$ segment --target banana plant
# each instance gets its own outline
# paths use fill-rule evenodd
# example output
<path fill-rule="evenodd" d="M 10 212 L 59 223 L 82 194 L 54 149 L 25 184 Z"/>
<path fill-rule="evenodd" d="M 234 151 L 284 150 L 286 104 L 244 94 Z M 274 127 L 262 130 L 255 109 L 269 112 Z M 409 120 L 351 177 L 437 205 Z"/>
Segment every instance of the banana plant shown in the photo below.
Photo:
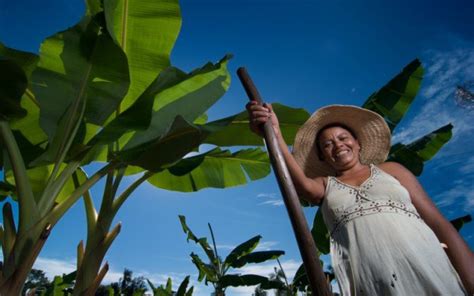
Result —
<path fill-rule="evenodd" d="M 0 44 L 0 166 L 4 178 L 0 183 L 0 198 L 11 197 L 18 205 L 18 227 L 15 223 L 11 200 L 3 203 L 3 224 L 0 228 L 0 238 L 3 254 L 3 264 L 0 268 L 0 295 L 17 295 L 52 229 L 77 200 L 83 197 L 86 211 L 87 231 L 86 243 L 80 242 L 77 248 L 77 268 L 73 295 L 92 295 L 107 272 L 108 264 L 102 264 L 105 254 L 120 231 L 120 224 L 112 225 L 113 219 L 123 204 L 142 183 L 147 181 L 159 188 L 191 192 L 210 187 L 223 188 L 240 185 L 265 177 L 270 171 L 268 156 L 259 148 L 230 152 L 219 147 L 188 158 L 184 156 L 195 150 L 215 133 L 220 133 L 232 120 L 226 119 L 206 123 L 206 112 L 228 89 L 231 80 L 226 66 L 231 56 L 227 55 L 216 63 L 208 63 L 193 71 L 186 73 L 171 65 L 170 54 L 180 30 L 181 18 L 178 1 L 137 0 L 132 2 L 124 0 L 86 0 L 86 13 L 77 24 L 46 39 L 41 45 L 39 55 L 19 51 Z M 90 189 L 105 178 L 105 186 L 99 210 L 94 206 Z M 122 192 L 117 191 L 122 181 L 131 174 L 138 174 L 131 185 Z M 101 165 L 96 172 L 85 171 L 82 167 L 93 162 Z M 293 120 L 289 113 L 289 123 Z"/>
<path fill-rule="evenodd" d="M 194 251 L 190 255 L 194 264 L 199 272 L 198 281 L 205 281 L 205 284 L 211 283 L 214 287 L 216 296 L 224 296 L 226 288 L 230 286 L 239 287 L 237 286 L 265 285 L 269 286 L 271 281 L 267 277 L 251 274 L 229 274 L 229 270 L 240 268 L 250 263 L 260 263 L 268 260 L 275 259 L 284 254 L 284 251 L 277 250 L 265 251 L 253 251 L 258 245 L 262 236 L 258 235 L 237 246 L 228 254 L 224 260 L 218 255 L 214 234 L 211 225 L 208 223 L 213 245 L 211 248 L 206 237 L 198 238 L 186 224 L 186 218 L 180 214 L 179 219 L 184 232 L 187 236 L 187 241 L 192 240 L 202 248 L 209 261 L 206 264 Z"/>
<path fill-rule="evenodd" d="M 185 278 L 179 286 L 177 291 L 173 291 L 172 286 L 172 282 L 171 278 L 168 278 L 166 285 L 161 285 L 157 287 L 155 287 L 151 281 L 147 280 L 150 287 L 151 287 L 154 296 L 191 296 L 193 293 L 194 287 L 192 286 L 188 289 L 189 282 L 190 276 L 186 276 Z"/>

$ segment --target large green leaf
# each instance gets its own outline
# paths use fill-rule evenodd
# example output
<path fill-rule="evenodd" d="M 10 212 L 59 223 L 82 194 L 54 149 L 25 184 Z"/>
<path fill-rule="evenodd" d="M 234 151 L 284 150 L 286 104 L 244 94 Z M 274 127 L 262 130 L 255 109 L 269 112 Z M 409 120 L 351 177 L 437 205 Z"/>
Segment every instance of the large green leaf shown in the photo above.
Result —
<path fill-rule="evenodd" d="M 181 215 L 179 215 L 179 219 L 184 232 L 187 234 L 187 241 L 191 240 L 200 245 L 201 247 L 205 252 L 211 262 L 215 262 L 216 258 L 214 252 L 207 241 L 206 237 L 199 238 L 198 239 L 187 225 L 186 222 L 186 217 Z"/>
<path fill-rule="evenodd" d="M 262 236 L 258 235 L 254 237 L 241 244 L 234 248 L 226 258 L 224 262 L 225 266 L 233 266 L 234 262 L 241 257 L 248 254 L 254 250 L 257 246 L 258 245 L 261 238 L 261 237 Z"/>
<path fill-rule="evenodd" d="M 186 74 L 177 68 L 169 67 L 160 73 L 150 86 L 145 90 L 129 109 L 123 112 L 112 121 L 105 126 L 96 136 L 89 141 L 88 145 L 90 146 L 98 144 L 107 144 L 117 140 L 124 134 L 129 131 L 142 130 L 148 128 L 150 124 L 155 97 L 164 90 L 174 86 L 182 81 L 186 78 Z"/>
<path fill-rule="evenodd" d="M 267 278 L 263 276 L 250 274 L 243 275 L 235 274 L 227 274 L 229 275 L 224 275 L 219 281 L 221 286 L 224 287 L 232 286 L 236 287 L 241 286 L 248 286 L 259 285 L 259 284 L 263 286 L 267 284 L 269 282 L 268 278 Z"/>
<path fill-rule="evenodd" d="M 423 68 L 419 60 L 415 59 L 404 68 L 401 73 L 396 76 L 392 79 L 383 87 L 368 98 L 362 107 L 376 112 L 385 118 L 392 132 L 408 110 L 418 91 L 420 86 L 423 74 Z"/>
<path fill-rule="evenodd" d="M 193 122 L 198 118 L 222 96 L 228 88 L 230 83 L 230 76 L 227 70 L 227 62 L 231 56 L 226 56 L 216 64 L 208 63 L 203 67 L 181 77 L 180 82 L 158 93 L 155 98 L 151 123 L 147 130 L 136 132 L 124 148 L 124 151 L 147 143 L 151 143 L 161 137 L 169 128 L 178 115 L 188 122 Z"/>
<path fill-rule="evenodd" d="M 423 163 L 431 159 L 452 137 L 452 125 L 448 124 L 422 137 L 407 145 L 398 143 L 392 146 L 388 159 L 389 161 L 393 161 L 401 163 L 415 175 L 418 176 L 422 173 L 423 167 Z"/>
<path fill-rule="evenodd" d="M 282 255 L 286 254 L 285 253 L 284 251 L 276 250 L 272 250 L 270 251 L 261 251 L 253 252 L 243 256 L 232 262 L 231 266 L 235 268 L 238 268 L 243 266 L 249 263 L 260 263 L 268 260 L 275 259 L 276 259 Z"/>
<path fill-rule="evenodd" d="M 9 48 L 5 46 L 0 41 L 0 56 L 8 59 L 13 61 L 19 66 L 20 66 L 25 73 L 28 78 L 35 68 L 38 61 L 38 56 L 32 53 L 22 51 L 15 49 Z"/>
<path fill-rule="evenodd" d="M 250 131 L 249 126 L 249 120 L 247 111 L 243 111 L 235 115 L 208 123 L 203 126 L 210 134 L 204 141 L 206 143 L 222 146 L 234 146 L 259 145 L 263 145 L 262 138 Z M 296 133 L 300 127 L 310 116 L 306 110 L 293 108 L 276 103 L 271 105 L 275 113 L 278 117 L 282 134 L 286 142 L 290 145 L 293 143 Z"/>
<path fill-rule="evenodd" d="M 450 221 L 456 229 L 458 231 L 466 224 L 472 221 L 472 216 L 470 215 L 466 215 L 452 220 Z"/>
<path fill-rule="evenodd" d="M 131 106 L 141 93 L 148 87 L 161 71 L 170 65 L 169 57 L 180 30 L 181 24 L 180 6 L 177 0 L 158 1 L 152 0 L 104 0 L 104 8 L 108 31 L 114 40 L 123 50 L 126 54 L 130 71 L 130 77 L 131 81 L 130 88 L 125 99 L 121 104 L 120 109 L 124 110 Z"/>
<path fill-rule="evenodd" d="M 197 191 L 204 188 L 224 188 L 246 184 L 247 180 L 245 172 L 251 180 L 256 180 L 267 176 L 270 172 L 270 165 L 267 153 L 259 149 L 248 149 L 242 150 L 232 153 L 227 150 L 222 150 L 218 147 L 208 152 L 181 160 L 175 165 L 152 176 L 148 181 L 152 184 L 160 188 L 176 191 L 185 192 Z"/>
<path fill-rule="evenodd" d="M 10 120 L 26 116 L 26 111 L 21 107 L 20 102 L 21 98 L 27 87 L 27 78 L 21 67 L 11 60 L 5 59 L 0 56 L 0 120 L 10 121 Z"/>
<path fill-rule="evenodd" d="M 198 147 L 204 137 L 204 135 L 201 130 L 185 121 L 181 116 L 178 116 L 172 124 L 168 132 L 162 137 L 155 141 L 124 152 L 120 154 L 120 159 L 133 165 L 138 166 L 151 171 L 157 171 L 168 165 L 172 164 L 179 160 L 188 153 Z"/>
<path fill-rule="evenodd" d="M 80 23 L 66 31 L 57 34 L 45 40 L 40 49 L 40 61 L 32 76 L 34 94 L 41 105 L 40 122 L 50 140 L 50 157 L 44 157 L 50 161 L 51 155 L 56 155 L 57 146 L 64 147 L 64 143 L 70 141 L 63 138 L 73 138 L 81 116 L 77 115 L 84 111 L 83 119 L 87 122 L 98 125 L 103 124 L 112 113 L 116 110 L 127 91 L 129 82 L 127 61 L 125 55 L 106 32 L 101 27 L 101 14 L 93 18 L 85 17 Z M 62 129 L 63 133 L 57 133 L 58 129 Z"/>
<path fill-rule="evenodd" d="M 313 226 L 311 230 L 312 237 L 315 242 L 316 246 L 320 253 L 324 254 L 328 254 L 330 251 L 329 233 L 327 228 L 324 222 L 321 207 L 319 207 L 317 212 L 313 221 Z"/>

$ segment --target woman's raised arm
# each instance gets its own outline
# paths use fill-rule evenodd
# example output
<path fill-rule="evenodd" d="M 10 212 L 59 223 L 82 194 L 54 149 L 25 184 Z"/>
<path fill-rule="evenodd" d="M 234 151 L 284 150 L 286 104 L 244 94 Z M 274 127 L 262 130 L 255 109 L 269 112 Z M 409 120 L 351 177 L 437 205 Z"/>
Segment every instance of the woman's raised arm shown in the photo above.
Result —
<path fill-rule="evenodd" d="M 250 101 L 246 106 L 249 116 L 250 129 L 258 135 L 263 136 L 260 126 L 269 120 L 271 120 L 273 128 L 277 137 L 279 144 L 281 150 L 296 190 L 298 194 L 312 204 L 318 204 L 322 201 L 325 191 L 324 177 L 320 177 L 313 179 L 306 177 L 303 171 L 297 163 L 290 151 L 281 134 L 278 118 L 274 112 L 270 104 L 261 105 L 254 101 Z"/>

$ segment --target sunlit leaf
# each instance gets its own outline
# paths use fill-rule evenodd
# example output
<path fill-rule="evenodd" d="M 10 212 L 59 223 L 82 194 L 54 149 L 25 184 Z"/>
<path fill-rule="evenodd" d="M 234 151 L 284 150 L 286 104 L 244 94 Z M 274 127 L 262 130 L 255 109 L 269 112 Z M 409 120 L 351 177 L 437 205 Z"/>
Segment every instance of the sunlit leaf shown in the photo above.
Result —
<path fill-rule="evenodd" d="M 408 64 L 402 71 L 379 90 L 370 96 L 363 105 L 362 107 L 376 112 L 385 118 L 392 132 L 408 110 L 418 91 L 420 86 L 423 74 L 423 69 L 420 60 L 416 59 Z"/>
<path fill-rule="evenodd" d="M 179 215 L 179 219 L 184 232 L 187 234 L 187 241 L 191 240 L 195 242 L 196 244 L 200 245 L 208 257 L 211 262 L 214 262 L 216 258 L 214 252 L 207 241 L 206 237 L 199 238 L 198 239 L 187 225 L 186 222 L 186 217 L 181 215 Z"/>
<path fill-rule="evenodd" d="M 120 46 L 127 56 L 130 73 L 131 85 L 126 97 L 121 104 L 120 109 L 123 111 L 130 107 L 138 97 L 152 82 L 162 70 L 170 66 L 169 56 L 179 33 L 181 25 L 181 17 L 179 4 L 177 0 L 162 1 L 148 0 L 104 0 L 104 8 L 107 28 L 115 42 Z"/>
<path fill-rule="evenodd" d="M 248 149 L 242 150 L 232 153 L 227 150 L 222 150 L 217 148 L 208 152 L 181 160 L 175 165 L 166 170 L 159 172 L 148 179 L 150 183 L 160 188 L 176 191 L 189 192 L 211 187 L 216 188 L 224 188 L 246 184 L 247 180 L 246 173 L 251 180 L 256 180 L 267 176 L 270 172 L 270 165 L 267 153 L 259 149 Z"/>
<path fill-rule="evenodd" d="M 229 117 L 207 123 L 202 127 L 209 132 L 209 136 L 203 142 L 220 146 L 230 146 L 263 145 L 263 139 L 249 130 L 249 119 L 247 111 L 244 111 Z M 276 103 L 271 105 L 275 113 L 278 117 L 281 131 L 286 143 L 290 145 L 293 143 L 296 133 L 301 126 L 310 116 L 306 110 L 293 108 Z"/>

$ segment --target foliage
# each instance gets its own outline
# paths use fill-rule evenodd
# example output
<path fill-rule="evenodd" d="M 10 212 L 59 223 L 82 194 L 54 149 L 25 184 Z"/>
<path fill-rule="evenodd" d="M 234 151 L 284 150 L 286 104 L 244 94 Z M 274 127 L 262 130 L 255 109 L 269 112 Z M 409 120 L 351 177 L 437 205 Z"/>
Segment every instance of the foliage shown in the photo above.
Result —
<path fill-rule="evenodd" d="M 457 231 L 460 231 L 463 226 L 468 223 L 472 222 L 472 216 L 470 215 L 464 215 L 466 216 L 459 217 L 450 221 L 454 227 L 455 227 Z"/>
<path fill-rule="evenodd" d="M 114 282 L 109 285 L 113 290 L 115 295 L 133 296 L 138 294 L 142 296 L 144 292 L 148 290 L 146 286 L 145 277 L 133 277 L 133 272 L 128 269 L 124 269 L 123 275 L 118 282 Z"/>
<path fill-rule="evenodd" d="M 171 278 L 168 278 L 166 285 L 161 285 L 157 287 L 156 287 L 148 280 L 147 280 L 153 292 L 153 296 L 188 296 L 192 295 L 194 288 L 195 287 L 191 286 L 188 291 L 187 287 L 189 284 L 189 276 L 186 276 L 185 278 L 179 286 L 177 291 L 173 291 L 172 286 L 172 282 Z"/>
<path fill-rule="evenodd" d="M 171 190 L 192 191 L 210 187 L 224 188 L 243 184 L 266 176 L 270 170 L 266 154 L 260 148 L 231 152 L 219 148 L 185 159 L 186 154 L 197 150 L 203 142 L 235 122 L 220 120 L 206 124 L 206 112 L 228 89 L 230 82 L 227 66 L 230 56 L 226 55 L 216 63 L 208 63 L 188 73 L 171 66 L 170 56 L 181 26 L 181 15 L 178 1 L 137 0 L 132 2 L 124 0 L 87 0 L 86 13 L 78 23 L 48 38 L 41 44 L 39 56 L 9 48 L 0 43 L 0 167 L 5 178 L 0 183 L 0 199 L 11 196 L 18 204 L 18 220 L 16 225 L 10 201 L 5 203 L 3 209 L 3 225 L 0 230 L 4 263 L 0 270 L 0 294 L 19 294 L 30 270 L 54 226 L 82 195 L 85 204 L 87 221 L 87 240 L 85 244 L 81 241 L 77 248 L 77 267 L 74 295 L 93 294 L 108 270 L 108 264 L 101 265 L 105 254 L 121 229 L 120 223 L 112 227 L 113 219 L 122 205 L 143 182 L 148 181 L 155 186 Z M 105 177 L 105 187 L 98 212 L 89 189 Z M 128 174 L 142 173 L 124 192 L 117 192 L 122 181 Z M 82 167 L 92 162 L 102 163 L 102 167 L 88 175 Z"/>
<path fill-rule="evenodd" d="M 228 271 L 232 268 L 240 268 L 250 263 L 260 263 L 268 260 L 275 259 L 284 254 L 284 251 L 273 250 L 269 251 L 253 251 L 258 245 L 262 236 L 258 235 L 242 243 L 236 247 L 228 254 L 224 260 L 218 255 L 216 244 L 211 225 L 208 224 L 212 240 L 213 247 L 210 246 L 206 237 L 198 238 L 187 225 L 185 217 L 181 215 L 179 217 L 184 233 L 187 234 L 187 241 L 192 240 L 202 248 L 208 259 L 207 263 L 196 254 L 194 252 L 190 254 L 192 260 L 199 272 L 198 281 L 204 280 L 206 285 L 210 282 L 214 287 L 215 291 L 215 295 L 225 295 L 225 289 L 230 286 L 238 287 L 236 286 L 268 285 L 272 282 L 269 278 L 257 275 L 249 274 L 229 274 Z"/>
<path fill-rule="evenodd" d="M 22 295 L 23 295 L 29 290 L 35 289 L 35 295 L 37 295 L 41 293 L 41 291 L 45 291 L 50 283 L 44 272 L 44 271 L 36 269 L 32 269 L 28 275 L 25 285 L 24 284 Z"/>

